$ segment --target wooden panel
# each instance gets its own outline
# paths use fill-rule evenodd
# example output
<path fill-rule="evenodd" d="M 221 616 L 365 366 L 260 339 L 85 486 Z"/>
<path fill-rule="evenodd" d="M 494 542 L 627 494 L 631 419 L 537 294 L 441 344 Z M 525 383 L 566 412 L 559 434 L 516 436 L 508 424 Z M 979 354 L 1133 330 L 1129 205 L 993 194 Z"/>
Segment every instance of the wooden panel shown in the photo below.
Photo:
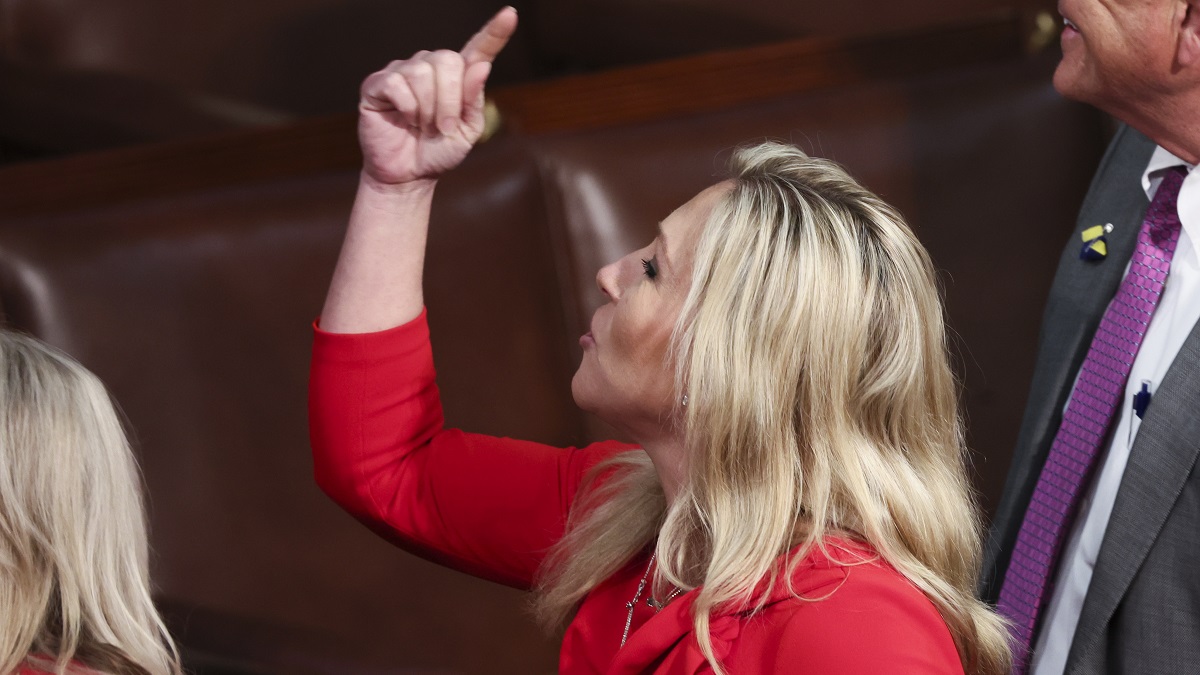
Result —
<path fill-rule="evenodd" d="M 533 84 L 496 88 L 490 93 L 499 107 L 508 132 L 533 133 L 599 128 L 711 111 L 800 92 L 1022 57 L 1022 18 L 1013 11 L 1003 11 L 949 26 L 868 37 L 809 39 L 690 57 Z M 0 168 L 0 211 L 10 217 L 123 202 L 141 196 L 164 196 L 225 185 L 246 184 L 305 174 L 352 169 L 361 162 L 355 134 L 356 112 L 302 121 L 285 127 L 241 131 L 208 137 L 79 155 Z"/>
<path fill-rule="evenodd" d="M 100 206 L 148 196 L 164 196 L 229 185 L 254 183 L 328 171 L 352 169 L 361 163 L 355 131 L 356 115 L 352 113 L 304 121 L 278 128 L 239 131 L 226 134 L 77 155 L 64 158 L 30 162 L 0 169 L 0 211 L 6 218 Z"/>
<path fill-rule="evenodd" d="M 596 128 L 697 113 L 817 89 L 1019 57 L 1023 50 L 1022 19 L 1016 12 L 1004 9 L 964 23 L 892 34 L 841 38 L 815 38 L 670 60 L 664 62 L 499 89 L 492 93 L 509 127 L 528 133 Z"/>

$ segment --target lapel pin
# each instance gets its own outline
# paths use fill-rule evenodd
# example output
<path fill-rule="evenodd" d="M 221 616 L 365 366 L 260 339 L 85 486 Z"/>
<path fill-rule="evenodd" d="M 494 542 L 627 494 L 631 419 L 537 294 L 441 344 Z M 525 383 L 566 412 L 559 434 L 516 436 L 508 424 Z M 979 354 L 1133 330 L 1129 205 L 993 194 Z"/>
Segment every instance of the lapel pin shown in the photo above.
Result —
<path fill-rule="evenodd" d="M 1083 241 L 1083 245 L 1080 251 L 1080 259 L 1087 261 L 1102 261 L 1107 255 L 1107 244 L 1106 235 L 1112 232 L 1114 226 L 1110 223 L 1103 225 L 1095 225 L 1084 230 L 1081 235 Z"/>

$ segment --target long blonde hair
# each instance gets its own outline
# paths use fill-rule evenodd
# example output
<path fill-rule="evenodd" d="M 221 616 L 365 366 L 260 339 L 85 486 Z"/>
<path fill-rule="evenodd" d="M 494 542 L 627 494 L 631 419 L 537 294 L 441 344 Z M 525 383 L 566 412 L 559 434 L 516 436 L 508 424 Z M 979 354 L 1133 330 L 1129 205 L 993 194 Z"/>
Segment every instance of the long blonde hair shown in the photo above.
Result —
<path fill-rule="evenodd" d="M 72 672 L 79 666 L 106 673 L 163 675 L 181 673 L 177 651 L 150 598 L 147 537 L 138 468 L 117 414 L 102 382 L 73 359 L 31 338 L 0 329 L 0 618 L 0 674 L 11 673 L 24 664 L 60 673 Z"/>
<path fill-rule="evenodd" d="M 573 508 L 568 531 L 544 564 L 536 609 L 546 624 L 561 625 L 590 590 L 653 543 L 659 563 L 655 584 L 698 590 L 693 610 L 697 641 L 713 669 L 721 674 L 708 631 L 710 614 L 720 606 L 761 607 L 771 590 L 754 595 L 762 579 L 784 584 L 805 555 L 832 533 L 863 541 L 925 593 L 948 624 L 967 674 L 996 675 L 1008 672 L 1010 657 L 1002 619 L 974 596 L 980 561 L 981 521 L 967 477 L 957 386 L 950 367 L 941 303 L 931 260 L 897 212 L 830 161 L 809 157 L 793 146 L 766 143 L 741 149 L 733 156 L 731 185 L 706 221 L 696 250 L 691 287 L 673 337 L 677 391 L 690 401 L 681 411 L 689 473 L 675 500 L 668 506 L 647 456 L 628 452 L 597 469 L 607 480 L 588 482 Z M 785 575 L 777 575 L 778 559 L 796 546 Z"/>

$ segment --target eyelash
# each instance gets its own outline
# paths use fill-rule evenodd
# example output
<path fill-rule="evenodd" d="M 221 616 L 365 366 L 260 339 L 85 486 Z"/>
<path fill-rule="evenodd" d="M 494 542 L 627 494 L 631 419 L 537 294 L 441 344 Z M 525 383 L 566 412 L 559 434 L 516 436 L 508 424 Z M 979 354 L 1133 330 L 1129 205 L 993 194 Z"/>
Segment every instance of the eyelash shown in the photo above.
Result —
<path fill-rule="evenodd" d="M 653 260 L 641 259 L 641 262 L 646 276 L 652 280 L 656 278 L 658 274 L 656 267 Z"/>

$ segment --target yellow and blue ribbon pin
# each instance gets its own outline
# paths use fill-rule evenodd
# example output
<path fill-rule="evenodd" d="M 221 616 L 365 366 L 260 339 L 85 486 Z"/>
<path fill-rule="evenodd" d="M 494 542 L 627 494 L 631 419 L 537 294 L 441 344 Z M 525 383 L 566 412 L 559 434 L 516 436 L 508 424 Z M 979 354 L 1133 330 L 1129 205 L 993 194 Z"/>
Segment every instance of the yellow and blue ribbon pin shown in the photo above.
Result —
<path fill-rule="evenodd" d="M 1084 243 L 1080 251 L 1080 259 L 1087 261 L 1101 261 L 1107 256 L 1107 244 L 1106 235 L 1112 231 L 1113 227 L 1111 223 L 1103 225 L 1095 225 L 1084 230 L 1081 235 Z"/>

